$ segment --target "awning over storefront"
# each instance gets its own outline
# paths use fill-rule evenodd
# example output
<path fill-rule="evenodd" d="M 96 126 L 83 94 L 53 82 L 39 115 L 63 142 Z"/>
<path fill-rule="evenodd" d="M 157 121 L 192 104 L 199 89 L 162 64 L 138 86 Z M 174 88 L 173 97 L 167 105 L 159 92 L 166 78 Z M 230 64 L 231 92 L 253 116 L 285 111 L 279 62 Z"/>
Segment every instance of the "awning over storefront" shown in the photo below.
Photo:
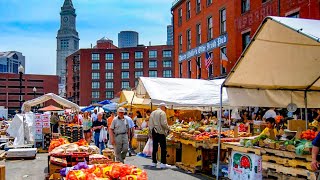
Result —
<path fill-rule="evenodd" d="M 42 103 L 52 99 L 53 100 L 62 106 L 66 108 L 69 108 L 73 110 L 74 111 L 80 111 L 80 107 L 76 104 L 61 97 L 53 93 L 50 93 L 46 94 L 37 98 L 24 102 L 21 109 L 22 109 L 23 112 L 27 112 L 30 111 L 32 106 L 35 106 Z"/>
<path fill-rule="evenodd" d="M 320 106 L 320 46 L 320 21 L 316 20 L 276 17 L 267 17 L 264 21 L 253 37 L 251 42 L 242 55 L 224 83 L 224 85 L 227 89 L 229 100 L 231 106 L 286 107 L 289 103 L 293 102 L 299 107 L 306 107 L 314 108 Z"/>
<path fill-rule="evenodd" d="M 140 77 L 138 85 L 136 89 L 136 93 L 138 97 L 142 97 L 147 99 L 151 99 L 152 104 L 159 104 L 162 102 L 164 102 L 170 106 L 177 107 L 218 107 L 220 100 L 220 88 L 223 81 L 222 79 L 209 81 L 208 80 L 194 79 L 170 78 L 156 78 Z M 226 105 L 228 104 L 228 97 L 225 91 L 223 98 L 223 104 Z"/>

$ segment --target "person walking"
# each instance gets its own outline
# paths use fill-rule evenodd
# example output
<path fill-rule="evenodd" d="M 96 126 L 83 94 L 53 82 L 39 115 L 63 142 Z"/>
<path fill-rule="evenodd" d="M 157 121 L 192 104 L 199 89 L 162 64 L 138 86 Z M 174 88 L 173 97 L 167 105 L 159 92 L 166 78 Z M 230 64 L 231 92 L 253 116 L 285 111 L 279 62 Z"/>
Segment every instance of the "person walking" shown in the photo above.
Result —
<path fill-rule="evenodd" d="M 132 121 L 133 115 L 132 111 L 131 113 L 130 111 L 127 116 L 126 114 L 125 117 L 127 119 L 129 126 L 129 151 L 128 149 L 129 153 L 129 156 L 136 155 L 136 154 L 132 147 L 132 140 L 134 136 L 135 125 L 133 119 Z"/>
<path fill-rule="evenodd" d="M 91 141 L 91 140 L 92 136 L 91 138 L 92 134 L 91 129 L 93 125 L 92 122 L 91 117 L 90 119 L 89 114 L 88 112 L 84 112 L 84 116 L 82 122 L 83 120 L 83 127 L 85 140 L 86 140 L 89 145 Z"/>
<path fill-rule="evenodd" d="M 91 114 L 92 123 L 93 122 L 97 120 L 97 111 L 98 110 L 94 109 L 94 113 Z"/>
<path fill-rule="evenodd" d="M 117 117 L 113 120 L 111 125 L 110 128 L 110 138 L 113 146 L 115 150 L 116 160 L 120 162 L 124 163 L 125 158 L 128 151 L 129 141 L 129 132 L 130 134 L 129 124 L 127 118 L 124 117 L 125 110 L 123 107 L 119 107 L 117 113 L 118 111 L 118 113 Z"/>
<path fill-rule="evenodd" d="M 107 126 L 106 120 L 103 119 L 103 113 L 98 113 L 97 118 L 97 120 L 93 122 L 93 126 L 92 130 L 95 132 L 94 135 L 94 140 L 95 144 L 99 149 L 100 147 L 101 153 L 104 148 L 105 150 L 105 143 L 103 142 L 99 142 L 100 132 L 102 128 L 106 128 Z"/>
<path fill-rule="evenodd" d="M 54 133 L 58 133 L 58 129 L 59 125 L 58 122 L 59 124 L 59 118 L 57 113 L 55 113 L 51 112 L 50 122 L 51 128 L 51 132 Z"/>
<path fill-rule="evenodd" d="M 161 161 L 160 168 L 166 168 L 170 167 L 170 166 L 166 164 L 166 137 L 169 133 L 170 129 L 167 122 L 167 118 L 166 113 L 167 107 L 165 103 L 160 103 L 159 108 L 151 113 L 149 120 L 149 137 L 153 139 L 152 163 L 151 167 L 157 167 L 157 157 L 156 157 L 158 149 L 159 144 L 160 144 L 161 150 Z"/>

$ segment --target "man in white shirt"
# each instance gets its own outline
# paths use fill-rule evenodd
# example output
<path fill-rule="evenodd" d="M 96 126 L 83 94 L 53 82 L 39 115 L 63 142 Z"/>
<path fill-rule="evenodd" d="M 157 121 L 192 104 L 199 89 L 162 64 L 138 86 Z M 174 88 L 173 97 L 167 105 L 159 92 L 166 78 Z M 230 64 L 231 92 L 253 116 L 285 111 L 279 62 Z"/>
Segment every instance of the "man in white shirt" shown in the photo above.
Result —
<path fill-rule="evenodd" d="M 93 122 L 97 120 L 97 110 L 95 109 L 93 114 L 91 114 L 92 123 Z"/>
<path fill-rule="evenodd" d="M 275 111 L 275 108 L 271 108 L 267 111 L 266 112 L 263 117 L 263 119 L 264 121 L 269 118 L 274 118 L 274 120 L 277 115 Z"/>

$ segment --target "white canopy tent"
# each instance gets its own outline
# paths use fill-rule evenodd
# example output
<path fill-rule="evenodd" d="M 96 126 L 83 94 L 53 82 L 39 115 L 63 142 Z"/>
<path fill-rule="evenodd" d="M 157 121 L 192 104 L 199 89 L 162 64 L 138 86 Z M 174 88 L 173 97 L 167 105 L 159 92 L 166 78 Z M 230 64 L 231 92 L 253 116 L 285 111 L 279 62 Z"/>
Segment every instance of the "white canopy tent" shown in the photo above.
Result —
<path fill-rule="evenodd" d="M 316 20 L 276 17 L 267 17 L 262 23 L 249 44 L 228 76 L 222 86 L 227 88 L 229 100 L 231 106 L 286 107 L 289 103 L 294 103 L 299 107 L 312 108 L 320 106 L 320 73 L 319 69 L 320 65 L 320 21 Z M 219 169 L 220 143 L 220 137 L 219 142 L 218 165 L 217 169 Z M 221 116 L 219 124 L 221 128 Z M 305 112 L 306 118 L 307 121 L 307 112 Z"/>
<path fill-rule="evenodd" d="M 42 103 L 52 99 L 53 100 L 58 103 L 64 107 L 72 109 L 74 111 L 80 111 L 80 107 L 76 104 L 61 97 L 53 93 L 50 93 L 46 94 L 37 98 L 24 102 L 21 109 L 22 109 L 23 112 L 27 112 L 31 111 L 31 107 Z"/>
<path fill-rule="evenodd" d="M 209 80 L 194 79 L 172 78 L 160 78 L 140 77 L 138 85 L 136 89 L 136 93 L 138 97 L 142 97 L 146 99 L 151 99 L 152 104 L 159 104 L 164 101 L 167 105 L 172 106 L 176 108 L 196 108 L 203 107 L 201 108 L 215 107 L 219 107 L 220 103 L 220 89 L 221 85 L 224 80 L 222 79 L 207 81 Z M 223 97 L 223 105 L 228 105 L 228 99 L 226 91 Z"/>

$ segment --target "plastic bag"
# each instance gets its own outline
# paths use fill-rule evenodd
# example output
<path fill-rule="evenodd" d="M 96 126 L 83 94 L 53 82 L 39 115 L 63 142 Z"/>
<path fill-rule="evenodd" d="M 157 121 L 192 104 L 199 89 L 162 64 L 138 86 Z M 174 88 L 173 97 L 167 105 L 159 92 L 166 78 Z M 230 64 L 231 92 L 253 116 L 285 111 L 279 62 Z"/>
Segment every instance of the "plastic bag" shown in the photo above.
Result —
<path fill-rule="evenodd" d="M 151 156 L 152 155 L 153 147 L 153 140 L 149 138 L 143 150 L 143 153 L 148 156 Z"/>
<path fill-rule="evenodd" d="M 106 132 L 105 128 L 102 128 L 100 131 L 99 142 L 107 142 L 107 130 Z"/>

